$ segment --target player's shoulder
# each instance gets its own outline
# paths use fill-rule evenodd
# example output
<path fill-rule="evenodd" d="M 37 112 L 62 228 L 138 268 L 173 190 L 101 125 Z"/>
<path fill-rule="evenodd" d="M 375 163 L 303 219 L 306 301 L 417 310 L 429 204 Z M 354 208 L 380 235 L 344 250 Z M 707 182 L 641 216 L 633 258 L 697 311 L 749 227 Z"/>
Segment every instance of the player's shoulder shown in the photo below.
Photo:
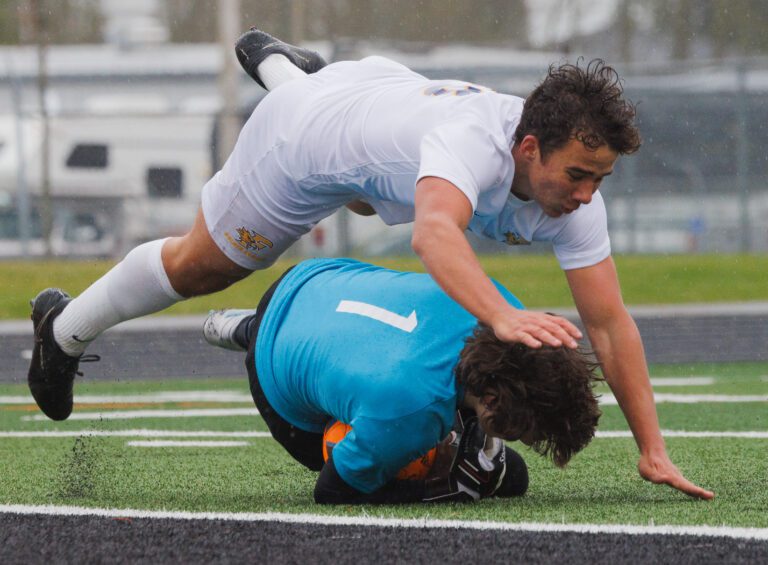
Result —
<path fill-rule="evenodd" d="M 357 73 L 358 77 L 363 76 L 370 75 L 377 78 L 385 78 L 392 75 L 405 76 L 426 80 L 426 78 L 411 69 L 405 65 L 396 61 L 380 55 L 373 55 L 361 59 L 357 61 L 346 61 L 343 68 L 350 72 Z"/>

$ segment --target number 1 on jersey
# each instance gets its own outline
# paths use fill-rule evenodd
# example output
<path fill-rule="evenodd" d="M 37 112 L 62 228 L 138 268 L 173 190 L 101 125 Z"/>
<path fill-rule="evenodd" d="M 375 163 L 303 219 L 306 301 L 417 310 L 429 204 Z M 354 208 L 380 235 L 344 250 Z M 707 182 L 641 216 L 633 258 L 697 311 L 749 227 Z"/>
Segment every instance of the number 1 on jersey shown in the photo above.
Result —
<path fill-rule="evenodd" d="M 336 309 L 337 312 L 355 314 L 373 319 L 408 333 L 411 333 L 416 327 L 418 323 L 415 309 L 412 311 L 409 316 L 405 317 L 380 307 L 370 304 L 362 302 L 347 300 L 341 300 Z"/>

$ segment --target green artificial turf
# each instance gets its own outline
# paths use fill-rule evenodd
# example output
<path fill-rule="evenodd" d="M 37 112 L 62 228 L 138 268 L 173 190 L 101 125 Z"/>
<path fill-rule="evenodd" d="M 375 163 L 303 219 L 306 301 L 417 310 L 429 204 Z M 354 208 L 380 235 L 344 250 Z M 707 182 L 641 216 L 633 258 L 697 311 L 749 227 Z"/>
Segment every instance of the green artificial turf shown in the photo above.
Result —
<path fill-rule="evenodd" d="M 88 435 L 91 430 L 152 429 L 165 430 L 264 431 L 266 427 L 258 416 L 52 422 L 48 421 L 22 421 L 22 417 L 39 414 L 31 405 L 0 404 L 0 431 L 59 430 L 83 431 L 79 437 L 37 438 L 0 438 L 0 504 L 45 504 L 137 509 L 236 512 L 303 512 L 319 514 L 523 522 L 707 525 L 768 528 L 768 494 L 763 483 L 768 475 L 768 439 L 668 437 L 666 441 L 672 459 L 691 480 L 717 492 L 713 502 L 695 501 L 669 488 L 645 483 L 635 471 L 637 452 L 632 438 L 597 438 L 562 471 L 518 443 L 511 446 L 521 452 L 530 467 L 530 490 L 522 499 L 488 499 L 476 504 L 320 507 L 311 502 L 315 475 L 296 464 L 272 438 L 246 438 L 248 447 L 143 448 L 126 445 L 131 438 Z M 661 428 L 691 431 L 768 431 L 765 401 L 733 404 L 658 404 Z M 689 387 L 665 387 L 656 391 L 680 394 L 768 394 L 768 364 L 738 364 L 652 367 L 653 376 L 714 376 L 714 384 Z M 76 395 L 119 395 L 181 390 L 232 390 L 248 394 L 245 379 L 207 379 L 198 381 L 108 382 L 77 383 Z M 604 406 L 599 431 L 628 429 L 617 406 Z M 0 396 L 27 395 L 24 385 L 2 385 Z M 208 407 L 249 407 L 249 402 L 225 403 L 208 403 Z M 165 403 L 140 408 L 185 408 L 183 404 Z M 76 405 L 76 413 L 98 410 L 87 405 Z"/>

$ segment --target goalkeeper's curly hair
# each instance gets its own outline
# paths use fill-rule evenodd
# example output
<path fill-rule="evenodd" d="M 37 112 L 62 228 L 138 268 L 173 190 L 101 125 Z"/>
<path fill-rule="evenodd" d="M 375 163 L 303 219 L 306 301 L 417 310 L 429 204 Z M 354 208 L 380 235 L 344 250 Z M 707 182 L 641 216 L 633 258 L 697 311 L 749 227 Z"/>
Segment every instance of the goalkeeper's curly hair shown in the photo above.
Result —
<path fill-rule="evenodd" d="M 634 122 L 636 114 L 635 106 L 623 97 L 622 80 L 616 71 L 600 59 L 594 59 L 585 66 L 569 64 L 550 67 L 547 76 L 526 99 L 520 121 L 515 133 L 516 142 L 520 143 L 526 135 L 534 135 L 539 141 L 543 157 L 565 145 L 571 139 L 578 139 L 588 148 L 594 150 L 605 144 L 620 154 L 631 154 L 638 150 L 641 144 L 640 134 Z"/>
<path fill-rule="evenodd" d="M 499 340 L 490 327 L 479 324 L 466 342 L 455 371 L 458 382 L 471 394 L 481 397 L 490 392 L 497 397 L 491 408 L 489 423 L 502 437 L 517 437 L 527 432 L 533 439 L 532 448 L 539 454 L 549 457 L 558 467 L 564 467 L 573 455 L 585 447 L 592 439 L 601 413 L 594 391 L 595 384 L 603 379 L 596 374 L 597 365 L 585 352 L 564 347 L 554 348 L 546 345 L 537 350 L 521 344 L 508 344 Z"/>

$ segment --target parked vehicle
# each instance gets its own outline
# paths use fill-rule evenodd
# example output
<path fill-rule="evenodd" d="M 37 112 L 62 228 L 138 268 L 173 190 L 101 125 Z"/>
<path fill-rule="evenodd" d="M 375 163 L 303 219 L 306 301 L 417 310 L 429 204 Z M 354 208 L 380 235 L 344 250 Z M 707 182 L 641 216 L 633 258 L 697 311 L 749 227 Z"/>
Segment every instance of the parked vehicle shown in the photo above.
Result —
<path fill-rule="evenodd" d="M 140 242 L 182 232 L 190 225 L 198 206 L 202 187 L 211 175 L 211 138 L 214 120 L 212 115 L 123 114 L 117 115 L 59 116 L 50 119 L 50 193 L 53 210 L 52 245 L 54 254 L 63 256 L 94 255 L 108 256 L 120 254 Z M 42 199 L 41 172 L 42 130 L 39 118 L 24 118 L 19 129 L 12 116 L 0 116 L 0 256 L 16 256 L 23 252 L 18 212 L 19 168 L 23 167 L 23 182 L 30 204 L 28 252 L 34 256 L 43 252 L 40 215 Z"/>

